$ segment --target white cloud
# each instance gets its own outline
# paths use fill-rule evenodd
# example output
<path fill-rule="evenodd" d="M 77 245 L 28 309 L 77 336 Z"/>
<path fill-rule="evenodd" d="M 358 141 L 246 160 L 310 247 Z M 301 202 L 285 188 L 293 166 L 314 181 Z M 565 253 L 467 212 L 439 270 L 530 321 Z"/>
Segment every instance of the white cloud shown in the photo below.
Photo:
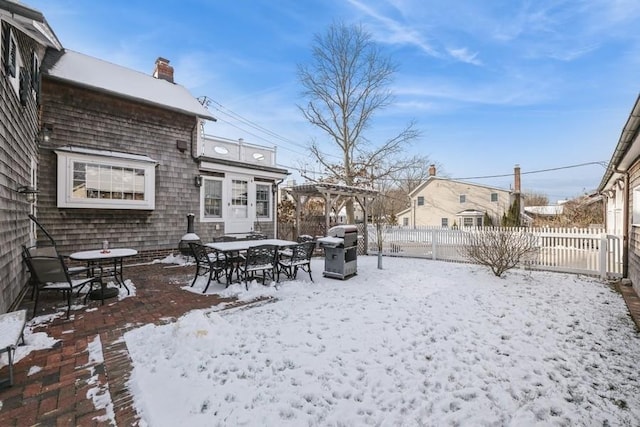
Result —
<path fill-rule="evenodd" d="M 480 66 L 483 62 L 478 59 L 478 52 L 471 53 L 468 49 L 463 47 L 464 48 L 451 48 L 447 49 L 448 53 L 454 58 L 462 62 L 468 63 L 474 65 Z"/>

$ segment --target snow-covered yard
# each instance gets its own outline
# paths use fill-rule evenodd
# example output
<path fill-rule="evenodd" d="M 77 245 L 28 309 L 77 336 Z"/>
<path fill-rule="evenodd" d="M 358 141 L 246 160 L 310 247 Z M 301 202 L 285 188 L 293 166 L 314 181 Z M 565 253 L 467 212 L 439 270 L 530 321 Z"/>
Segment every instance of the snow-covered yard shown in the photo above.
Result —
<path fill-rule="evenodd" d="M 302 271 L 296 281 L 284 281 L 277 290 L 254 284 L 247 293 L 242 286 L 210 286 L 209 293 L 233 294 L 247 301 L 265 294 L 275 298 L 243 308 L 198 310 L 164 326 L 145 325 L 124 335 L 134 366 L 129 385 L 143 422 L 151 426 L 188 426 L 243 425 L 265 426 L 456 425 L 640 425 L 640 391 L 637 357 L 640 352 L 640 340 L 620 295 L 598 280 L 565 274 L 511 270 L 502 280 L 479 266 L 400 258 L 384 258 L 384 270 L 377 270 L 375 257 L 359 257 L 358 275 L 346 281 L 322 278 L 322 259 L 313 262 L 315 284 Z M 195 291 L 204 287 L 204 280 L 197 282 Z"/>

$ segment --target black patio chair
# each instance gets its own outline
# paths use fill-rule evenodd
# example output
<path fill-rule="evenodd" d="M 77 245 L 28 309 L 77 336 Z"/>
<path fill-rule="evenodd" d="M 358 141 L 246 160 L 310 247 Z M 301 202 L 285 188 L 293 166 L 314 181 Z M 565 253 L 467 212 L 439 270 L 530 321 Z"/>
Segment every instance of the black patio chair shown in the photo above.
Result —
<path fill-rule="evenodd" d="M 277 251 L 278 247 L 274 245 L 260 245 L 251 247 L 247 251 L 245 257 L 244 262 L 239 264 L 239 272 L 245 283 L 245 286 L 248 291 L 248 281 L 257 277 L 261 277 L 264 285 L 268 276 L 274 281 L 278 278 L 276 277 L 277 267 Z"/>
<path fill-rule="evenodd" d="M 209 248 L 197 242 L 189 242 L 189 246 L 196 263 L 196 271 L 195 276 L 190 286 L 192 287 L 195 283 L 198 277 L 206 275 L 208 273 L 209 277 L 203 292 L 205 294 L 213 278 L 220 284 L 220 274 L 226 271 L 227 262 L 223 255 L 218 253 L 218 251 Z M 228 287 L 229 282 L 227 282 Z"/>
<path fill-rule="evenodd" d="M 301 269 L 309 274 L 310 280 L 313 281 L 311 270 L 311 258 L 317 242 L 309 241 L 297 245 L 290 248 L 292 252 L 290 256 L 281 257 L 279 261 L 279 271 L 284 271 L 288 278 L 296 279 L 298 270 Z"/>
<path fill-rule="evenodd" d="M 51 245 L 37 246 L 36 245 L 27 247 L 23 246 L 23 254 L 22 252 L 23 259 L 26 263 L 25 256 L 35 257 L 33 256 L 40 256 L 57 257 L 61 255 L 58 252 L 55 244 Z M 83 274 L 87 273 L 89 269 L 87 267 L 79 266 L 75 266 L 71 267 L 67 267 L 68 273 L 72 276 L 79 274 Z M 35 295 L 36 288 L 36 284 L 34 280 L 30 280 L 31 288 L 32 286 L 31 300 L 33 300 Z"/>
<path fill-rule="evenodd" d="M 71 305 L 71 297 L 74 290 L 77 290 L 79 295 L 82 288 L 89 284 L 89 290 L 84 298 L 85 304 L 89 294 L 92 290 L 94 283 L 98 283 L 101 290 L 103 285 L 102 278 L 102 267 L 94 267 L 90 269 L 86 269 L 87 275 L 79 278 L 72 278 L 70 273 L 65 263 L 63 256 L 48 256 L 38 255 L 32 256 L 27 247 L 23 247 L 23 257 L 31 275 L 31 279 L 34 285 L 35 297 L 33 316 L 35 316 L 37 308 L 40 292 L 45 291 L 51 291 L 62 292 L 67 300 L 67 310 L 66 317 L 69 318 Z"/>

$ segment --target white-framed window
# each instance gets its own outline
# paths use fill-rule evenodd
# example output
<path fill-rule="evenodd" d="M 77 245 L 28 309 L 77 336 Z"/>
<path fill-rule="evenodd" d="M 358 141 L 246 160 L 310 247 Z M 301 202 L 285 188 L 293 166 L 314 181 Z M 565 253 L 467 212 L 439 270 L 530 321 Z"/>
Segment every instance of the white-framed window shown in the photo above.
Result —
<path fill-rule="evenodd" d="M 463 226 L 466 227 L 473 227 L 474 223 L 473 218 L 471 217 L 464 217 L 463 220 Z"/>
<path fill-rule="evenodd" d="M 203 187 L 202 196 L 203 216 L 204 220 L 218 219 L 222 219 L 223 215 L 223 178 L 203 177 Z"/>
<path fill-rule="evenodd" d="M 478 227 L 482 227 L 483 225 L 483 217 L 476 217 L 476 226 Z"/>
<path fill-rule="evenodd" d="M 633 196 L 632 207 L 633 211 L 632 216 L 632 222 L 634 226 L 640 226 L 640 186 L 633 188 Z"/>
<path fill-rule="evenodd" d="M 448 218 L 441 218 L 441 225 L 443 228 L 447 228 L 448 226 Z"/>
<path fill-rule="evenodd" d="M 256 218 L 261 219 L 269 219 L 271 216 L 271 186 L 267 184 L 256 183 Z"/>
<path fill-rule="evenodd" d="M 58 157 L 58 164 L 57 207 L 62 208 L 122 209 L 154 210 L 155 206 L 155 167 L 157 162 L 145 156 L 140 156 L 123 153 L 106 152 L 98 150 L 84 149 L 66 147 L 55 151 Z"/>
<path fill-rule="evenodd" d="M 490 201 L 493 202 L 498 202 L 498 193 L 491 193 L 490 197 Z"/>
<path fill-rule="evenodd" d="M 408 217 L 404 217 L 403 220 L 403 226 L 408 226 L 409 224 L 409 219 Z"/>
<path fill-rule="evenodd" d="M 417 205 L 420 206 L 424 206 L 424 197 L 422 196 L 418 196 L 417 199 Z"/>
<path fill-rule="evenodd" d="M 460 195 L 459 196 L 459 202 L 461 203 L 465 203 L 466 201 L 466 195 L 462 194 Z"/>

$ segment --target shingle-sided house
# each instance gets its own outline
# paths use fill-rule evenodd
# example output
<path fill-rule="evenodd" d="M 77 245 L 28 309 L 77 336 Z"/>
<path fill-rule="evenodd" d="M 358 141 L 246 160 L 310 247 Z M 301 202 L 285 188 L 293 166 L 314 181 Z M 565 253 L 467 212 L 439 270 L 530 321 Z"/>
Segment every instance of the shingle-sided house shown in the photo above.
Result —
<path fill-rule="evenodd" d="M 12 2 L 0 0 L 0 19 L 2 23 L 2 83 L 0 140 L 2 147 L 0 183 L 2 215 L 2 235 L 0 312 L 8 310 L 25 288 L 26 274 L 20 255 L 20 247 L 45 239 L 26 216 L 32 212 L 55 239 L 60 253 L 67 254 L 79 250 L 99 248 L 105 239 L 113 247 L 128 247 L 138 250 L 137 262 L 153 259 L 175 251 L 187 229 L 187 215 L 195 214 L 195 230 L 204 242 L 224 233 L 245 233 L 258 230 L 271 236 L 276 235 L 276 188 L 287 175 L 287 170 L 276 167 L 275 149 L 203 135 L 204 123 L 216 119 L 187 89 L 173 81 L 173 68 L 166 59 L 158 58 L 153 75 L 140 72 L 63 48 L 39 12 Z M 38 192 L 34 202 L 28 202 L 24 189 L 35 188 Z"/>
<path fill-rule="evenodd" d="M 410 207 L 396 214 L 399 225 L 412 227 L 421 226 L 446 227 L 461 226 L 481 226 L 486 225 L 486 216 L 491 219 L 493 225 L 499 225 L 502 217 L 508 210 L 514 200 L 515 192 L 508 190 L 467 182 L 438 177 L 435 166 L 431 165 L 429 171 L 429 177 L 410 193 Z M 519 191 L 519 167 L 516 166 L 516 187 Z"/>
<path fill-rule="evenodd" d="M 108 240 L 114 245 L 136 248 L 142 256 L 153 256 L 175 247 L 186 230 L 186 214 L 199 211 L 199 190 L 193 182 L 199 171 L 196 155 L 201 120 L 214 118 L 184 87 L 173 82 L 173 70 L 165 59 L 159 58 L 156 62 L 155 77 L 76 52 L 64 49 L 48 52 L 42 65 L 42 93 L 41 126 L 48 138 L 40 145 L 40 167 L 38 173 L 37 217 L 55 238 L 62 253 L 99 247 L 101 241 Z"/>
<path fill-rule="evenodd" d="M 17 299 L 28 279 L 20 255 L 21 246 L 33 239 L 33 229 L 27 214 L 32 213 L 33 206 L 27 199 L 29 189 L 37 187 L 36 177 L 38 165 L 38 153 L 37 138 L 39 130 L 38 111 L 40 100 L 40 66 L 47 47 L 54 49 L 60 48 L 60 44 L 40 12 L 10 1 L 0 0 L 0 197 L 0 314 L 8 311 Z"/>
<path fill-rule="evenodd" d="M 640 136 L 640 95 L 636 101 L 622 130 L 620 137 L 598 188 L 598 192 L 605 197 L 605 221 L 607 233 L 623 237 L 623 277 L 630 279 L 636 292 L 640 294 Z"/>
<path fill-rule="evenodd" d="M 270 236 L 275 232 L 276 212 L 273 201 L 277 186 L 288 174 L 275 166 L 275 149 L 203 135 L 203 121 L 215 119 L 185 88 L 173 82 L 173 69 L 166 59 L 158 58 L 153 76 L 142 73 L 73 51 L 63 50 L 48 54 L 43 65 L 43 94 L 42 125 L 50 134 L 49 142 L 41 148 L 40 191 L 38 216 L 53 235 L 60 239 L 62 249 L 95 248 L 104 239 L 115 245 L 136 248 L 143 258 L 156 257 L 174 250 L 187 230 L 186 215 L 192 212 L 196 217 L 195 232 L 205 241 L 225 233 L 247 233 L 259 229 Z"/>

